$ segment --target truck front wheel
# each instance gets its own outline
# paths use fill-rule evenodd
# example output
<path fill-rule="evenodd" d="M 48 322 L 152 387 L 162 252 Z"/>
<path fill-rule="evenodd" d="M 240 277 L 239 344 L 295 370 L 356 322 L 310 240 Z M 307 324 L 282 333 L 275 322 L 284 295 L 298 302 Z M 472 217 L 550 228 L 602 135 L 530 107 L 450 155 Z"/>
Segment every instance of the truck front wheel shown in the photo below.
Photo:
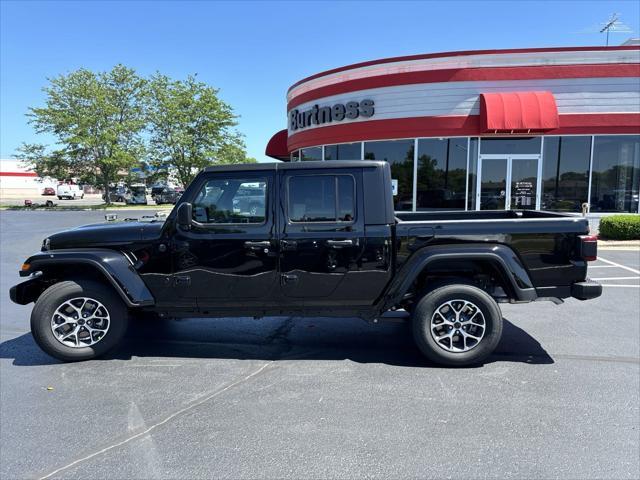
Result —
<path fill-rule="evenodd" d="M 480 363 L 490 355 L 499 343 L 502 333 L 502 316 L 498 305 L 490 295 L 481 289 L 471 285 L 461 284 L 450 284 L 436 288 L 425 295 L 417 304 L 413 313 L 412 323 L 415 342 L 423 354 L 430 360 L 436 363 L 449 366 L 465 366 Z"/>
<path fill-rule="evenodd" d="M 104 354 L 119 343 L 126 331 L 128 322 L 128 311 L 119 297 L 107 285 L 88 280 L 58 282 L 48 288 L 37 300 L 31 315 L 31 331 L 36 342 L 47 354 L 64 361 L 75 361 L 88 360 Z"/>

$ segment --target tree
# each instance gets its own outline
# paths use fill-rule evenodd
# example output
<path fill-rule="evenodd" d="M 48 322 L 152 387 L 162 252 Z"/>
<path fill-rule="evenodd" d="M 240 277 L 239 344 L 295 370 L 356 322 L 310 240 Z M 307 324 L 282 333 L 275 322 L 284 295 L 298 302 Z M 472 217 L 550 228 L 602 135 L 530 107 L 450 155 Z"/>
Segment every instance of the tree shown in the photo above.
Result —
<path fill-rule="evenodd" d="M 88 176 L 93 176 L 107 192 L 109 184 L 138 163 L 144 152 L 143 144 L 140 135 L 145 126 L 144 101 L 146 81 L 138 76 L 135 71 L 118 64 L 111 71 L 96 73 L 82 69 L 49 80 L 51 84 L 44 88 L 46 98 L 44 107 L 30 109 L 30 121 L 38 133 L 51 133 L 56 137 L 61 149 L 49 154 L 42 149 L 43 160 L 37 163 L 33 159 L 39 147 L 23 146 L 22 155 L 46 169 L 54 161 L 68 164 L 70 169 Z"/>
<path fill-rule="evenodd" d="M 230 135 L 229 138 L 222 143 L 216 154 L 215 163 L 222 164 L 247 163 L 257 163 L 256 159 L 252 157 L 248 157 L 246 154 L 245 145 L 242 136 L 238 134 Z"/>
<path fill-rule="evenodd" d="M 246 157 L 243 139 L 233 128 L 237 125 L 236 118 L 230 106 L 218 98 L 218 90 L 196 80 L 195 76 L 190 76 L 185 80 L 172 80 L 158 73 L 151 77 L 148 90 L 147 117 L 150 132 L 149 151 L 150 161 L 157 166 L 168 166 L 175 171 L 179 181 L 185 186 L 189 184 L 199 170 L 217 163 L 240 163 L 250 160 Z"/>
<path fill-rule="evenodd" d="M 62 150 L 58 150 L 48 153 L 46 145 L 38 144 L 31 144 L 23 143 L 18 149 L 15 156 L 29 169 L 36 173 L 40 177 L 50 177 L 63 180 L 69 178 L 78 177 L 72 166 L 70 161 Z"/>

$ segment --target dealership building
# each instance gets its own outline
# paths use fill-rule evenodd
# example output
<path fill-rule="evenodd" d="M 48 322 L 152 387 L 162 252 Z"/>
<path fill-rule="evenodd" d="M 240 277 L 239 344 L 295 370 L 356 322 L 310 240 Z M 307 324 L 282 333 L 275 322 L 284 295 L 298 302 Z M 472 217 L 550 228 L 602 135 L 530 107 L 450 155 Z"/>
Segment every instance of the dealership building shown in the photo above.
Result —
<path fill-rule="evenodd" d="M 267 146 L 266 155 L 286 161 L 376 159 L 390 162 L 395 194 L 395 209 L 401 211 L 508 209 L 534 209 L 579 212 L 582 204 L 589 203 L 591 212 L 639 212 L 640 154 L 640 49 L 639 45 L 608 47 L 577 47 L 455 52 L 398 57 L 360 63 L 315 74 L 294 84 L 287 92 L 287 128 L 273 135 Z"/>
<path fill-rule="evenodd" d="M 0 201 L 10 198 L 17 198 L 32 197 L 41 195 L 46 187 L 56 188 L 58 183 L 55 179 L 49 178 L 40 178 L 36 173 L 32 171 L 20 161 L 15 159 L 0 159 Z"/>

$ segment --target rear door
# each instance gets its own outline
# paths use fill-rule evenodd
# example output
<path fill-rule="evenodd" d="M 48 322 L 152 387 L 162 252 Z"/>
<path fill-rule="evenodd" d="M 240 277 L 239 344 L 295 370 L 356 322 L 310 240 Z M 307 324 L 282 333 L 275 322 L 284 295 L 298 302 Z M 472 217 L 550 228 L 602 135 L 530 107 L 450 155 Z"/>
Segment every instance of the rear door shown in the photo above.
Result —
<path fill-rule="evenodd" d="M 280 175 L 281 207 L 283 214 L 280 237 L 280 258 L 281 290 L 285 301 L 309 305 L 329 305 L 337 301 L 350 271 L 356 269 L 364 247 L 364 217 L 357 209 L 357 184 L 361 183 L 361 172 L 357 169 L 341 169 L 334 173 L 324 173 L 328 170 L 286 170 Z"/>
<path fill-rule="evenodd" d="M 267 305 L 272 299 L 271 291 L 277 287 L 277 249 L 274 232 L 274 171 L 240 171 L 236 172 L 216 172 L 204 177 L 191 200 L 193 208 L 193 226 L 187 230 L 178 228 L 174 238 L 172 255 L 174 274 L 173 282 L 183 300 L 188 303 L 196 299 L 200 308 L 242 305 L 253 302 Z M 238 202 L 238 194 L 251 189 L 266 207 L 259 211 L 251 210 L 243 203 Z"/>

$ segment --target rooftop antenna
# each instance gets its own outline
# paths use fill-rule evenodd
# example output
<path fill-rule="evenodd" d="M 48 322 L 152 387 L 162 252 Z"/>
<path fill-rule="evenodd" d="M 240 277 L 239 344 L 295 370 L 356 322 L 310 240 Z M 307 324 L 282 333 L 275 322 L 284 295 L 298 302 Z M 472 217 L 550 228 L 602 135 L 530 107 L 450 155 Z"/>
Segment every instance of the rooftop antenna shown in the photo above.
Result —
<path fill-rule="evenodd" d="M 603 25 L 599 32 L 600 33 L 606 32 L 606 46 L 610 45 L 609 44 L 609 35 L 610 31 L 614 33 L 632 33 L 633 31 L 625 24 L 619 20 L 619 16 L 617 13 L 613 13 L 607 21 L 600 25 Z"/>

